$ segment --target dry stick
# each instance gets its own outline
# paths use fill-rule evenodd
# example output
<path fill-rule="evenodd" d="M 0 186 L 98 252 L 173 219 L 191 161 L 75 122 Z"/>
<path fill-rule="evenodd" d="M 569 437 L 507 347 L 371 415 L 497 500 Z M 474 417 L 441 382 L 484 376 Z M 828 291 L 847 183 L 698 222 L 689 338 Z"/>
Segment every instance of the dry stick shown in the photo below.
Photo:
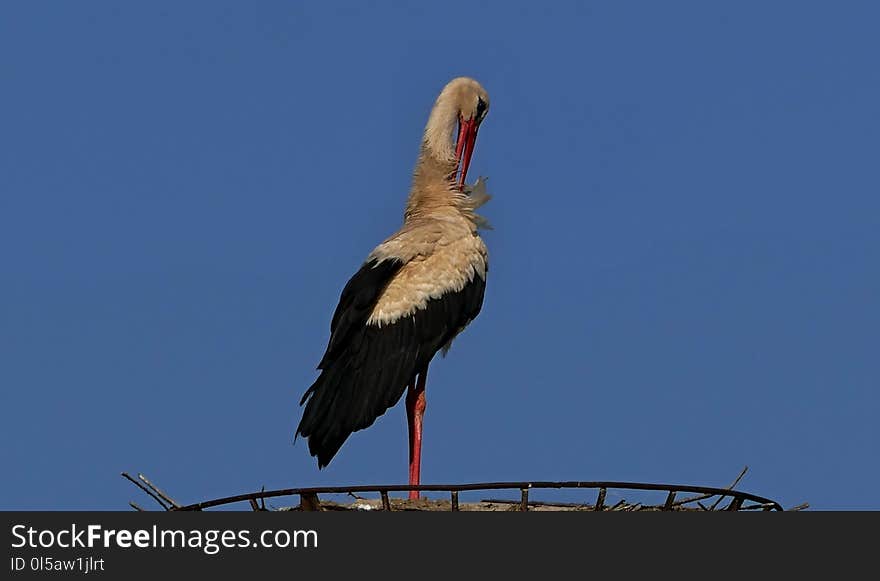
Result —
<path fill-rule="evenodd" d="M 139 473 L 137 477 L 153 490 L 161 497 L 176 508 L 180 508 L 182 506 L 176 502 L 146 478 L 143 474 Z"/>
<path fill-rule="evenodd" d="M 163 502 L 161 498 L 160 498 L 149 489 L 125 472 L 122 472 L 121 475 L 133 483 L 145 492 L 155 500 L 166 511 L 170 510 L 170 507 Z"/>
<path fill-rule="evenodd" d="M 777 504 L 770 502 L 772 503 L 759 503 L 753 504 L 746 506 L 741 506 L 738 510 L 742 511 L 757 510 L 768 511 L 773 509 Z M 799 510 L 805 506 L 801 506 L 800 508 L 794 507 L 786 510 Z"/>
<path fill-rule="evenodd" d="M 598 495 L 597 500 L 594 507 L 594 511 L 603 511 L 605 507 L 604 508 L 604 503 L 607 492 L 606 487 L 600 487 Z"/>
<path fill-rule="evenodd" d="M 787 510 L 791 511 L 800 511 L 809 508 L 809 503 L 805 502 L 804 503 L 794 506 Z"/>
<path fill-rule="evenodd" d="M 722 510 L 729 511 L 737 511 L 741 509 L 744 502 L 743 498 L 738 496 L 734 496 L 731 500 L 727 507 Z"/>
<path fill-rule="evenodd" d="M 672 506 L 678 506 L 707 499 L 717 495 L 708 493 L 679 500 L 674 502 Z M 728 490 L 732 490 L 739 482 L 748 470 L 748 466 L 746 465 L 739 475 L 727 489 Z M 719 501 L 724 497 L 719 497 Z"/>
<path fill-rule="evenodd" d="M 678 500 L 673 503 L 673 506 L 677 507 L 694 502 L 696 502 L 710 498 L 717 495 L 707 493 L 691 497 Z"/>
<path fill-rule="evenodd" d="M 312 492 L 313 493 L 300 493 L 300 509 L 303 511 L 321 511 L 322 509 L 318 495 Z"/>
<path fill-rule="evenodd" d="M 609 509 L 607 510 L 614 511 L 618 510 L 622 507 L 621 506 L 626 504 L 626 499 L 622 499 L 619 501 Z"/>
<path fill-rule="evenodd" d="M 769 510 L 773 508 L 774 504 L 770 503 L 757 503 L 747 506 L 743 506 L 737 509 L 741 511 L 754 510 Z"/>
<path fill-rule="evenodd" d="M 145 511 L 145 509 L 144 509 L 135 503 L 130 501 L 129 504 L 131 507 L 138 511 Z"/>
<path fill-rule="evenodd" d="M 738 476 L 734 481 L 728 488 L 732 490 L 736 486 L 746 473 L 749 467 L 746 465 Z M 715 510 L 718 505 L 721 501 L 723 497 L 719 496 L 717 500 L 714 502 L 710 508 L 710 510 Z"/>

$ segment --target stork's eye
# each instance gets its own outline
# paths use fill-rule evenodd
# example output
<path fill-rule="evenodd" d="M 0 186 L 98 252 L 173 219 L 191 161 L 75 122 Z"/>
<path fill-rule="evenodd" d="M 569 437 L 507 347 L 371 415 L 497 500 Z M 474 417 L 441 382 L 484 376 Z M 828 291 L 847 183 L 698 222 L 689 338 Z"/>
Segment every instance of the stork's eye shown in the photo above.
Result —
<path fill-rule="evenodd" d="M 481 120 L 485 117 L 487 110 L 487 105 L 485 101 L 480 97 L 478 97 L 478 101 L 476 111 L 476 118 Z"/>

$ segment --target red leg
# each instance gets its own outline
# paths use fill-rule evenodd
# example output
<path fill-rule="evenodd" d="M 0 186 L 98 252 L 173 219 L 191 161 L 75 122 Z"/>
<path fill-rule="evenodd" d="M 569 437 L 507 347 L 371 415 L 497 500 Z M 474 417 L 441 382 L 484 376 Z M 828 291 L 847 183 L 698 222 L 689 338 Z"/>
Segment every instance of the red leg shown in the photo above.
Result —
<path fill-rule="evenodd" d="M 424 370 L 409 387 L 406 400 L 409 434 L 409 485 L 416 485 L 420 484 L 420 464 L 422 435 L 423 417 L 426 406 L 425 388 L 427 369 Z M 409 494 L 409 499 L 419 499 L 419 492 L 411 490 Z"/>

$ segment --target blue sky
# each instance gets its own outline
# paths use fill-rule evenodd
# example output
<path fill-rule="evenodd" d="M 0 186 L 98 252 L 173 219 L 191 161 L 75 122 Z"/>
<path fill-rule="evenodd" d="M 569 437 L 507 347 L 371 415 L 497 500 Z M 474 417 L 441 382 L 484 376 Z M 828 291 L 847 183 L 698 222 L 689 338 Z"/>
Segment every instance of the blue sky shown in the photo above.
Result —
<path fill-rule="evenodd" d="M 489 176 L 490 274 L 483 313 L 430 370 L 423 463 L 423 482 L 544 479 L 633 480 L 726 486 L 745 464 L 751 469 L 740 488 L 792 505 L 807 501 L 819 509 L 878 509 L 880 378 L 880 126 L 879 9 L 874 3 L 502 3 L 6 2 L 0 12 L 0 430 L 0 509 L 126 509 L 128 500 L 148 501 L 117 474 L 142 471 L 185 503 L 268 487 L 406 482 L 406 427 L 401 405 L 349 440 L 329 467 L 319 472 L 304 443 L 291 444 L 302 393 L 314 379 L 340 289 L 372 248 L 399 226 L 420 135 L 433 99 L 448 79 L 465 74 L 481 80 L 492 98 L 470 173 Z"/>

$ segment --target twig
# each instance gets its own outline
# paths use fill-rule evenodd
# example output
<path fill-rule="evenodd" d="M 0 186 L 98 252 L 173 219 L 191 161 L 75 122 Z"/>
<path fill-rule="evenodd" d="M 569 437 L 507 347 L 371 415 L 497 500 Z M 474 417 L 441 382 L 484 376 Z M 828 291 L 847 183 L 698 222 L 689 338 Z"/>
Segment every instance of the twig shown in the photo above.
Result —
<path fill-rule="evenodd" d="M 131 507 L 138 511 L 145 511 L 145 509 L 144 509 L 135 503 L 130 501 L 129 504 Z"/>
<path fill-rule="evenodd" d="M 150 496 L 166 511 L 170 510 L 170 507 L 164 503 L 162 499 L 155 494 L 149 489 L 125 472 L 122 472 L 121 475 L 133 483 L 145 492 Z"/>
<path fill-rule="evenodd" d="M 810 507 L 809 503 L 805 502 L 788 509 L 790 511 L 800 511 L 806 509 Z"/>
<path fill-rule="evenodd" d="M 694 502 L 705 500 L 717 495 L 715 494 L 707 494 L 709 493 L 678 500 L 674 502 L 672 506 L 680 506 Z"/>
<path fill-rule="evenodd" d="M 622 507 L 621 506 L 626 504 L 626 499 L 622 499 L 619 501 L 609 509 L 607 510 L 614 511 L 618 510 Z"/>
<path fill-rule="evenodd" d="M 605 487 L 601 487 L 598 494 L 596 503 L 594 507 L 594 511 L 600 511 L 604 510 L 604 503 L 607 491 Z"/>
<path fill-rule="evenodd" d="M 249 498 L 248 501 L 251 506 L 251 510 L 256 511 L 266 510 L 266 498 L 261 498 L 258 504 L 256 498 Z M 266 492 L 266 486 L 260 487 L 260 492 Z"/>
<path fill-rule="evenodd" d="M 769 510 L 774 507 L 774 503 L 758 503 L 745 506 L 741 506 L 738 510 L 742 511 L 753 510 Z"/>
<path fill-rule="evenodd" d="M 143 474 L 139 473 L 138 478 L 142 481 L 166 501 L 176 508 L 180 508 L 182 506 L 176 502 L 146 478 Z"/>
<path fill-rule="evenodd" d="M 707 493 L 679 500 L 674 502 L 672 506 L 678 506 L 711 498 L 716 495 L 715 493 L 711 494 Z M 727 487 L 726 490 L 732 490 L 739 482 L 748 470 L 747 464 L 732 484 Z M 717 502 L 721 500 L 724 496 L 719 496 L 719 498 Z"/>
<path fill-rule="evenodd" d="M 300 510 L 305 511 L 321 511 L 322 509 L 318 495 L 312 492 L 310 493 L 300 493 Z"/>
<path fill-rule="evenodd" d="M 732 490 L 739 482 L 746 473 L 749 467 L 746 465 L 741 472 L 733 482 L 730 486 L 726 487 L 731 490 Z M 718 505 L 722 501 L 723 497 L 719 495 L 719 497 L 713 504 L 709 510 L 715 510 Z"/>
<path fill-rule="evenodd" d="M 732 498 L 730 504 L 723 510 L 730 511 L 738 511 L 742 506 L 744 502 L 744 498 L 736 496 Z M 713 511 L 715 505 L 713 505 Z"/>

